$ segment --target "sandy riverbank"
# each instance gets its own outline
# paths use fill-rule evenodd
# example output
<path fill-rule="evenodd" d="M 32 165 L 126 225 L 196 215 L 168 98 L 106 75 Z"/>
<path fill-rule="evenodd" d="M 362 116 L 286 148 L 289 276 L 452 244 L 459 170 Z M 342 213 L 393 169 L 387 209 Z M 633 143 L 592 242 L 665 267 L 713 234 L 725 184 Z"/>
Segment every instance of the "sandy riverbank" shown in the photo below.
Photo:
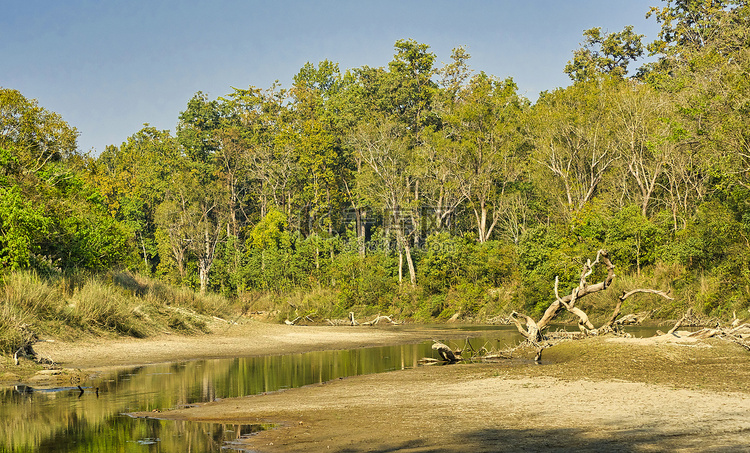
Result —
<path fill-rule="evenodd" d="M 278 423 L 279 427 L 248 438 L 249 448 L 259 452 L 337 451 L 342 452 L 377 451 L 435 452 L 492 451 L 749 451 L 750 447 L 750 353 L 720 340 L 698 341 L 595 338 L 561 344 L 545 352 L 545 365 L 509 363 L 434 366 L 352 378 L 264 395 L 229 399 L 180 410 L 163 409 L 158 418 L 207 421 L 231 424 Z M 426 330 L 279 326 L 251 321 L 225 329 L 215 325 L 213 334 L 190 337 L 170 336 L 140 340 L 118 339 L 71 343 L 57 342 L 37 344 L 37 351 L 67 367 L 90 369 L 196 358 L 275 354 L 414 342 L 434 336 Z M 466 333 L 452 332 L 458 338 Z"/>
<path fill-rule="evenodd" d="M 18 382 L 54 385 L 56 380 L 69 380 L 70 373 L 84 375 L 108 368 L 200 359 L 241 357 L 298 353 L 322 350 L 357 348 L 421 342 L 433 338 L 464 338 L 468 333 L 457 330 L 432 329 L 421 326 L 337 326 L 292 326 L 276 324 L 247 319 L 243 319 L 239 323 L 229 324 L 217 321 L 210 325 L 211 334 L 187 335 L 163 335 L 141 339 L 131 338 L 91 338 L 69 341 L 58 339 L 44 339 L 33 346 L 39 357 L 50 360 L 66 371 L 62 376 L 45 373 L 34 374 L 38 367 L 25 360 L 20 367 L 13 365 L 11 358 L 4 358 L 0 363 L 0 384 L 13 384 Z"/>
<path fill-rule="evenodd" d="M 360 327 L 294 326 L 267 323 L 248 319 L 236 324 L 214 323 L 211 327 L 212 333 L 192 336 L 174 335 L 165 335 L 143 339 L 126 338 L 112 339 L 95 339 L 73 342 L 58 341 L 37 343 L 34 348 L 40 356 L 50 358 L 65 367 L 78 368 L 97 368 L 103 366 L 118 366 L 179 361 L 194 359 L 219 358 L 298 353 L 319 350 L 357 348 L 423 341 L 430 338 L 432 329 L 411 329 L 407 326 Z M 454 331 L 456 338 L 467 334 Z M 446 334 L 439 329 L 434 329 L 435 333 Z"/>

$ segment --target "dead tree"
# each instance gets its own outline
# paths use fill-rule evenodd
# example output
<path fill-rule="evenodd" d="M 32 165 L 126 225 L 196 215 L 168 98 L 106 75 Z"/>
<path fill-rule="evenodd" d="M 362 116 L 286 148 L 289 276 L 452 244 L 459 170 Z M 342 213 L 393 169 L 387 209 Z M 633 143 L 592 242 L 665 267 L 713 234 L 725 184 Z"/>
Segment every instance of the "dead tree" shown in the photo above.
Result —
<path fill-rule="evenodd" d="M 599 250 L 594 261 L 588 260 L 582 270 L 578 286 L 573 289 L 570 294 L 560 298 L 558 291 L 559 278 L 555 277 L 555 294 L 556 300 L 547 308 L 539 321 L 535 321 L 529 316 L 515 312 L 511 313 L 510 318 L 521 334 L 536 350 L 535 360 L 539 362 L 543 350 L 556 343 L 555 339 L 545 336 L 544 331 L 557 316 L 564 310 L 568 311 L 578 318 L 578 326 L 583 336 L 592 335 L 612 331 L 621 308 L 623 302 L 632 295 L 638 293 L 654 293 L 666 298 L 671 299 L 665 292 L 651 289 L 636 289 L 623 294 L 619 299 L 612 316 L 608 322 L 598 329 L 594 327 L 586 313 L 575 305 L 583 297 L 609 288 L 615 277 L 614 270 L 615 266 L 611 263 L 607 250 Z M 587 283 L 587 278 L 591 275 L 598 264 L 603 264 L 607 269 L 607 276 L 603 281 L 592 284 Z"/>

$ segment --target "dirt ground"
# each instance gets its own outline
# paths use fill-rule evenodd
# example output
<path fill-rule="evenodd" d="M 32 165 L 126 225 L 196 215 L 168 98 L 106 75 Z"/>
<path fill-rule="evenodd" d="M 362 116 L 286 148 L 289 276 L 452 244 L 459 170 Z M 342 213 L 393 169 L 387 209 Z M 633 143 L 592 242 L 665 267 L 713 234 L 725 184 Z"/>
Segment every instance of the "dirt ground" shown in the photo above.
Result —
<path fill-rule="evenodd" d="M 610 451 L 623 452 L 678 451 L 750 451 L 750 354 L 735 345 L 720 340 L 690 341 L 674 337 L 629 340 L 603 337 L 564 343 L 545 351 L 542 366 L 520 361 L 433 366 L 351 378 L 268 394 L 223 400 L 180 410 L 163 409 L 158 418 L 240 424 L 274 423 L 277 427 L 247 438 L 247 449 L 259 452 L 300 452 L 317 451 L 358 452 Z M 87 368 L 196 358 L 268 354 L 400 343 L 432 338 L 430 332 L 365 328 L 291 327 L 252 322 L 207 336 L 162 338 L 146 340 L 106 340 L 88 344 L 40 343 L 36 351 L 67 366 Z"/>

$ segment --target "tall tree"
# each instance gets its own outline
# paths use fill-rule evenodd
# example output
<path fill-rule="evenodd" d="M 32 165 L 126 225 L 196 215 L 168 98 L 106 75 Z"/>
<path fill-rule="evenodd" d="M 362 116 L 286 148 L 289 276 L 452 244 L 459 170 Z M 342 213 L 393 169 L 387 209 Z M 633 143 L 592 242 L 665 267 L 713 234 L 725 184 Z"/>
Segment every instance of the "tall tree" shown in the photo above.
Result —
<path fill-rule="evenodd" d="M 170 190 L 167 192 L 165 200 L 158 209 L 157 222 L 168 242 L 174 259 L 183 278 L 187 277 L 186 264 L 190 256 L 194 256 L 197 262 L 200 291 L 204 294 L 208 288 L 211 271 L 219 242 L 224 239 L 227 222 L 226 205 L 225 200 L 226 194 L 221 186 L 203 184 L 194 167 L 188 165 L 172 177 Z"/>
<path fill-rule="evenodd" d="M 653 204 L 654 196 L 662 182 L 663 174 L 676 145 L 673 127 L 669 119 L 673 112 L 672 102 L 667 96 L 642 83 L 632 80 L 616 84 L 609 94 L 614 145 L 620 163 L 625 171 L 616 190 L 631 197 L 641 208 L 641 215 L 648 219 L 649 207 Z M 635 186 L 634 194 L 631 194 L 630 184 Z"/>
<path fill-rule="evenodd" d="M 87 176 L 96 186 L 102 194 L 112 216 L 128 225 L 133 234 L 133 240 L 137 244 L 144 264 L 143 269 L 148 272 L 152 271 L 158 258 L 155 240 L 156 226 L 156 208 L 163 201 L 172 174 L 175 170 L 182 155 L 177 142 L 168 131 L 160 131 L 150 126 L 146 126 L 119 146 L 109 146 L 86 167 Z"/>
<path fill-rule="evenodd" d="M 612 138 L 612 130 L 606 119 L 610 110 L 604 91 L 612 86 L 605 78 L 576 83 L 570 87 L 542 94 L 534 109 L 532 120 L 527 126 L 535 145 L 533 160 L 544 169 L 537 181 L 543 187 L 547 187 L 565 213 L 570 214 L 581 208 L 594 197 L 603 178 L 617 157 Z"/>
<path fill-rule="evenodd" d="M 294 85 L 291 91 L 293 95 L 293 111 L 295 138 L 295 146 L 298 151 L 300 176 L 302 190 L 299 195 L 305 210 L 308 214 L 308 231 L 317 233 L 327 230 L 328 234 L 333 234 L 345 196 L 345 181 L 348 177 L 346 154 L 342 148 L 340 125 L 335 108 L 331 106 L 331 100 L 338 92 L 341 82 L 337 64 L 324 60 L 316 67 L 308 62 L 294 78 Z"/>
<path fill-rule="evenodd" d="M 61 116 L 38 105 L 37 100 L 24 97 L 18 90 L 8 89 L 0 87 L 0 148 L 9 149 L 13 148 L 20 164 L 28 171 L 32 172 L 40 170 L 46 163 L 58 161 L 71 156 L 76 152 L 78 131 L 63 120 Z"/>
<path fill-rule="evenodd" d="M 385 119 L 375 124 L 362 124 L 350 139 L 355 151 L 365 165 L 359 174 L 357 184 L 359 189 L 372 205 L 382 210 L 386 219 L 394 227 L 399 255 L 399 282 L 403 280 L 403 259 L 406 258 L 411 284 L 416 286 L 416 270 L 412 259 L 411 248 L 408 238 L 407 222 L 415 201 L 413 197 L 416 180 L 408 170 L 409 151 L 408 140 L 398 123 Z"/>
<path fill-rule="evenodd" d="M 511 78 L 501 81 L 482 72 L 472 78 L 466 89 L 460 92 L 458 101 L 450 114 L 444 117 L 456 144 L 453 167 L 461 191 L 473 212 L 479 242 L 487 242 L 505 209 L 504 205 L 507 194 L 521 179 L 524 172 L 521 130 L 522 116 L 528 105 L 527 101 L 517 94 L 517 86 Z"/>

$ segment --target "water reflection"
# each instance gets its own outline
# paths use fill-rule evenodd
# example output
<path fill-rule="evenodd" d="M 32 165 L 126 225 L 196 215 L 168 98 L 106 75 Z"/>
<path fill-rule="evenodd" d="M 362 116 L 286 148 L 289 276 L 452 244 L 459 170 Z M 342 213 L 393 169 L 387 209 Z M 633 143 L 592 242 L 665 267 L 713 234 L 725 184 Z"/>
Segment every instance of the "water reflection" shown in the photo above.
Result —
<path fill-rule="evenodd" d="M 420 358 L 433 356 L 430 343 L 399 346 L 219 360 L 202 360 L 123 369 L 100 376 L 92 382 L 84 383 L 83 396 L 76 386 L 48 389 L 40 389 L 22 385 L 0 389 L 0 451 L 27 452 L 158 451 L 162 452 L 213 451 L 236 447 L 232 442 L 262 428 L 256 425 L 235 426 L 137 419 L 122 414 L 137 411 L 155 411 L 225 398 L 257 394 L 324 382 L 343 377 L 416 367 Z"/>
<path fill-rule="evenodd" d="M 226 398 L 258 394 L 324 382 L 344 377 L 416 367 L 422 357 L 436 357 L 429 341 L 421 344 L 285 355 L 215 360 L 203 360 L 138 367 L 111 372 L 83 385 L 83 395 L 77 386 L 48 389 L 40 389 L 22 385 L 0 389 L 0 452 L 142 452 L 146 451 L 173 452 L 198 451 L 205 452 L 241 449 L 235 441 L 267 427 L 259 425 L 225 425 L 140 419 L 133 419 L 124 413 L 140 411 L 156 411 Z M 502 326 L 483 331 L 482 336 L 471 340 L 472 348 L 499 348 L 519 342 L 519 337 L 515 329 Z M 462 341 L 445 342 L 454 347 L 464 347 Z"/>

